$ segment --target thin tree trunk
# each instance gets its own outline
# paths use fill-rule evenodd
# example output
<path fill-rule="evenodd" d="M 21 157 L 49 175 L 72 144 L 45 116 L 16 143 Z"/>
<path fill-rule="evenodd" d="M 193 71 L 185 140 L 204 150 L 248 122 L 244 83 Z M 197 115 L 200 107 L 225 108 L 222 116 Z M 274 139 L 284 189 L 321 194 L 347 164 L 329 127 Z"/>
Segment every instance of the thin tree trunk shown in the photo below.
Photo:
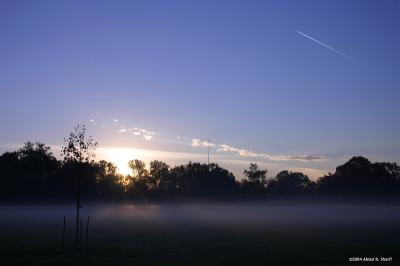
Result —
<path fill-rule="evenodd" d="M 80 207 L 81 182 L 81 178 L 79 169 L 79 165 L 78 164 L 77 174 L 77 202 L 76 209 L 77 207 L 76 214 L 76 237 L 75 242 L 76 250 L 78 250 L 79 246 L 79 214 L 81 206 Z"/>
<path fill-rule="evenodd" d="M 66 219 L 66 215 L 64 215 L 63 223 L 63 227 L 62 240 L 62 252 L 64 252 L 65 244 L 65 235 Z"/>
<path fill-rule="evenodd" d="M 79 248 L 81 251 L 82 247 L 82 238 L 83 224 L 83 220 L 81 217 L 80 222 L 80 235 Z"/>
<path fill-rule="evenodd" d="M 87 216 L 86 231 L 86 236 L 85 247 L 87 251 L 88 248 L 88 238 L 89 224 L 89 216 Z"/>

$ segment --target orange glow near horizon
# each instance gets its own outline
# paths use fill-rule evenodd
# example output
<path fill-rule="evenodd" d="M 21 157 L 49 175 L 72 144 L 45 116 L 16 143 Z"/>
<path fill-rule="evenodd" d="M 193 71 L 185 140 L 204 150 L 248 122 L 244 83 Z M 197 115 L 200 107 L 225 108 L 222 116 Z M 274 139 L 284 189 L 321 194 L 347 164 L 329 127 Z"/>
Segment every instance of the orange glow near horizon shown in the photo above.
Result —
<path fill-rule="evenodd" d="M 146 167 L 149 168 L 149 162 L 153 160 L 162 160 L 168 163 L 175 161 L 180 163 L 184 163 L 190 160 L 199 161 L 204 160 L 206 155 L 202 154 L 188 153 L 173 152 L 157 150 L 151 150 L 131 148 L 119 147 L 100 147 L 96 152 L 96 160 L 105 160 L 114 163 L 118 168 L 118 173 L 125 175 L 132 174 L 132 170 L 128 166 L 128 162 L 131 160 L 137 159 L 141 160 L 146 163 Z"/>
<path fill-rule="evenodd" d="M 160 160 L 165 162 L 171 166 L 188 163 L 190 161 L 206 163 L 207 155 L 205 154 L 182 152 L 175 152 L 159 150 L 152 150 L 133 148 L 109 146 L 101 147 L 96 150 L 96 161 L 101 160 L 105 160 L 111 162 L 117 166 L 118 173 L 124 175 L 132 175 L 132 171 L 128 165 L 129 160 L 139 159 L 146 163 L 146 167 L 148 170 L 150 161 L 155 160 Z M 315 180 L 319 177 L 327 173 L 328 172 L 324 170 L 302 167 L 292 167 L 276 165 L 271 165 L 263 162 L 257 161 L 259 166 L 271 170 L 271 173 L 277 173 L 282 169 L 287 169 L 291 171 L 299 171 L 308 175 L 311 179 Z M 212 161 L 217 163 L 233 172 L 238 179 L 242 178 L 243 169 L 247 168 L 250 161 L 246 160 L 237 160 L 229 158 L 219 157 L 215 154 L 212 159 Z"/>
<path fill-rule="evenodd" d="M 99 149 L 98 153 L 100 158 L 111 162 L 117 166 L 118 170 L 119 173 L 125 175 L 132 174 L 132 170 L 129 168 L 128 163 L 130 160 L 139 159 L 144 160 L 146 156 L 143 151 L 138 150 L 131 148 L 127 148 L 109 147 L 111 148 L 107 148 Z"/>

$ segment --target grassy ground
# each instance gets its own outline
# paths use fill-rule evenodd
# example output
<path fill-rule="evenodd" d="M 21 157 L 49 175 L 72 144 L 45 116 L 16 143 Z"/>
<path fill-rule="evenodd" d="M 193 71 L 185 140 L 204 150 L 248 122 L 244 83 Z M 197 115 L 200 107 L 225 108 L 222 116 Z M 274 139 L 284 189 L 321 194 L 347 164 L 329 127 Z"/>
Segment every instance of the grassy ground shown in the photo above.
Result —
<path fill-rule="evenodd" d="M 110 225 L 93 226 L 91 229 L 88 250 L 77 252 L 73 250 L 73 232 L 69 232 L 65 251 L 61 252 L 61 232 L 60 227 L 36 226 L 32 228 L 18 228 L 9 226 L 8 230 L 2 232 L 1 254 L 2 265 L 337 265 L 356 264 L 347 262 L 349 257 L 393 257 L 393 263 L 399 263 L 394 256 L 400 253 L 398 242 L 400 235 L 399 227 L 395 225 L 387 225 L 381 228 L 375 225 L 361 226 L 348 225 L 300 226 L 271 225 L 267 227 L 242 228 L 233 226 L 202 226 L 186 224 L 176 225 L 146 224 L 133 224 L 129 226 L 123 225 L 114 226 Z"/>

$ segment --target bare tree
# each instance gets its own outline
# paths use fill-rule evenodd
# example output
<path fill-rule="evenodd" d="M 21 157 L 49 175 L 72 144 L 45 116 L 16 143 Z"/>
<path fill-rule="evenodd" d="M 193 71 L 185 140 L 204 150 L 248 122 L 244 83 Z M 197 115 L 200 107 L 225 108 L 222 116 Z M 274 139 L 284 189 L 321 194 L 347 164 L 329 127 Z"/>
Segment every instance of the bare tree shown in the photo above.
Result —
<path fill-rule="evenodd" d="M 86 129 L 85 125 L 80 126 L 79 123 L 69 134 L 67 138 L 64 138 L 64 146 L 62 147 L 61 154 L 64 159 L 64 163 L 68 164 L 72 164 L 76 170 L 75 174 L 77 178 L 77 200 L 76 205 L 77 209 L 76 214 L 76 236 L 75 240 L 76 248 L 77 250 L 79 246 L 79 212 L 82 207 L 80 203 L 81 201 L 81 174 L 80 167 L 85 163 L 90 163 L 95 156 L 95 151 L 98 145 L 91 136 L 86 137 Z"/>

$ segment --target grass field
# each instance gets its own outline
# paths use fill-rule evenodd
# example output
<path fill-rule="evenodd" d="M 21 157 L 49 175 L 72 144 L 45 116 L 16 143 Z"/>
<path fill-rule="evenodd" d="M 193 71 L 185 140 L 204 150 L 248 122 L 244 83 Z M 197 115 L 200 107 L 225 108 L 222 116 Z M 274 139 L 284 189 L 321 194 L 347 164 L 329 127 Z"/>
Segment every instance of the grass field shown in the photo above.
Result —
<path fill-rule="evenodd" d="M 392 258 L 392 262 L 362 262 L 361 265 L 399 265 L 400 243 L 399 208 L 378 206 L 371 207 L 349 206 L 251 206 L 214 205 L 209 204 L 196 206 L 145 205 L 137 206 L 92 206 L 82 210 L 83 215 L 90 215 L 91 221 L 89 235 L 88 250 L 74 251 L 74 231 L 73 208 L 67 206 L 37 207 L 15 206 L 1 207 L 2 214 L 1 231 L 1 265 L 356 265 L 357 263 L 348 261 L 350 257 Z M 67 213 L 67 225 L 65 251 L 61 249 L 63 213 Z"/>

